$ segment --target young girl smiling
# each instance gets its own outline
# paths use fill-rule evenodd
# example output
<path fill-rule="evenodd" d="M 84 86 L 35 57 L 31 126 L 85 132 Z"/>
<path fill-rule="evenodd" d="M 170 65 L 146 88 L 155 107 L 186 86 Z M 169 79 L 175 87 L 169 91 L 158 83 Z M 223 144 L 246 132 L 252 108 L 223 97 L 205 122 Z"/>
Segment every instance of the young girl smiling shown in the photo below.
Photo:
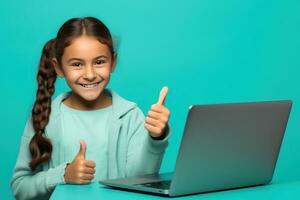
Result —
<path fill-rule="evenodd" d="M 109 82 L 111 73 L 115 70 L 117 57 L 110 32 L 107 28 L 99 19 L 91 17 L 73 18 L 65 22 L 59 30 L 56 37 L 45 44 L 40 61 L 37 78 L 38 86 L 35 103 L 24 130 L 19 153 L 11 182 L 12 191 L 17 199 L 48 199 L 57 184 L 86 184 L 97 180 L 132 176 L 158 172 L 170 134 L 170 129 L 168 123 L 171 112 L 163 105 L 169 88 L 165 87 L 162 89 L 157 103 L 153 104 L 146 117 L 135 103 L 127 100 L 120 96 L 114 91 L 105 87 Z M 55 91 L 54 86 L 57 76 L 64 77 L 71 91 L 58 95 L 52 102 L 51 98 Z"/>

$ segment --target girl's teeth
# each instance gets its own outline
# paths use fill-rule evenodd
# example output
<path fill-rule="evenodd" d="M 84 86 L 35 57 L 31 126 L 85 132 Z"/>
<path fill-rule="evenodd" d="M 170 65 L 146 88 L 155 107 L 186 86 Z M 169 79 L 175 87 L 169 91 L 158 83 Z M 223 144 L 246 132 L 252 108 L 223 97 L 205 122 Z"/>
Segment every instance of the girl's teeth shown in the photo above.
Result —
<path fill-rule="evenodd" d="M 82 84 L 83 87 L 90 88 L 97 87 L 95 86 L 99 83 L 95 84 L 90 84 L 86 85 Z"/>

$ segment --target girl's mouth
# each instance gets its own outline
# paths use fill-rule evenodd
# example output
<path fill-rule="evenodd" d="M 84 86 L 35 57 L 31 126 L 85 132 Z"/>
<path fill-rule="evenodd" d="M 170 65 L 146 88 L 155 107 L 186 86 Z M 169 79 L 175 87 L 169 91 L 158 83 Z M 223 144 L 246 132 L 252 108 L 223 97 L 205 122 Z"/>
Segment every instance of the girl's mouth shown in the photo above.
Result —
<path fill-rule="evenodd" d="M 87 88 L 94 88 L 98 86 L 100 82 L 101 83 L 103 81 L 100 81 L 95 83 L 89 84 L 80 84 L 82 87 Z"/>

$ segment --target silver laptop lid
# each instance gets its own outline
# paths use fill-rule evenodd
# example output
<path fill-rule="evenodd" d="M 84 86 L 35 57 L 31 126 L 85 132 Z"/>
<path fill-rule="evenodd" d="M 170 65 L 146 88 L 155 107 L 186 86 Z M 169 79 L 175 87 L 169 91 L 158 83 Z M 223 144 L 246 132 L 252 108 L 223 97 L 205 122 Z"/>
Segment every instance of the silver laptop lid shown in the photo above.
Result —
<path fill-rule="evenodd" d="M 279 151 L 281 145 L 292 103 L 291 101 L 275 101 L 271 102 L 242 103 L 234 104 L 202 105 L 191 106 L 189 110 L 182 140 L 170 189 L 170 196 L 212 191 L 232 188 L 263 184 L 268 183 L 272 178 Z"/>

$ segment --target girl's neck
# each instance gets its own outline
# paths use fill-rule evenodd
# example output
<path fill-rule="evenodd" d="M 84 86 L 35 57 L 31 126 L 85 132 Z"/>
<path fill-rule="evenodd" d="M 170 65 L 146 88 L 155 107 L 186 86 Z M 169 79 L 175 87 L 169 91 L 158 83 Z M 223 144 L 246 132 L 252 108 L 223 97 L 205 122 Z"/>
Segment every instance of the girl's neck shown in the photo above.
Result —
<path fill-rule="evenodd" d="M 82 110 L 95 110 L 107 107 L 113 104 L 110 96 L 106 90 L 105 89 L 95 101 L 93 101 L 89 102 L 83 99 L 79 96 L 76 94 L 72 92 L 69 95 L 63 102 L 65 105 L 75 109 Z"/>

